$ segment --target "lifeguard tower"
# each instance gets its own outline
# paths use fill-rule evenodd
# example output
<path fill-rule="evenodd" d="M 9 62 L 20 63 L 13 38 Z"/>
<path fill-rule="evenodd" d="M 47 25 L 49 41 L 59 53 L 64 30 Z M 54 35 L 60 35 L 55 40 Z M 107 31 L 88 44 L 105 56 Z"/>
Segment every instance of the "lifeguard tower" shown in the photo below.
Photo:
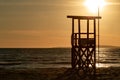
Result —
<path fill-rule="evenodd" d="M 96 23 L 97 19 L 101 19 L 101 17 L 95 16 L 67 16 L 67 18 L 71 18 L 72 20 L 72 28 L 71 43 L 72 46 L 71 51 L 71 59 L 72 57 L 71 61 L 72 69 L 77 69 L 80 73 L 80 75 L 95 75 L 96 73 Z"/>

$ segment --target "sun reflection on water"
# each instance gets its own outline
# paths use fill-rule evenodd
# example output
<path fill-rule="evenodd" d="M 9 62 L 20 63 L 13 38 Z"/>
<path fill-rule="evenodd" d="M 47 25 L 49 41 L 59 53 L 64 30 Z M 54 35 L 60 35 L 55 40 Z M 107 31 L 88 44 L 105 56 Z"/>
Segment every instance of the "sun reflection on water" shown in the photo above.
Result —
<path fill-rule="evenodd" d="M 105 68 L 109 67 L 109 65 L 98 63 L 96 63 L 96 67 L 98 68 L 105 67 Z"/>

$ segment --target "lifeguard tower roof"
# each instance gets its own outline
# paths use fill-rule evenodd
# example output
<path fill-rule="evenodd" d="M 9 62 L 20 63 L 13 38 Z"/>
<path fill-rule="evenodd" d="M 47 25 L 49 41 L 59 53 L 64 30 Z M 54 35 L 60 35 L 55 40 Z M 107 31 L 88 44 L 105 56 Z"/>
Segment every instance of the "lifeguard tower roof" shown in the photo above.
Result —
<path fill-rule="evenodd" d="M 101 19 L 101 17 L 99 16 L 78 16 L 68 15 L 67 18 L 71 18 L 78 19 Z"/>

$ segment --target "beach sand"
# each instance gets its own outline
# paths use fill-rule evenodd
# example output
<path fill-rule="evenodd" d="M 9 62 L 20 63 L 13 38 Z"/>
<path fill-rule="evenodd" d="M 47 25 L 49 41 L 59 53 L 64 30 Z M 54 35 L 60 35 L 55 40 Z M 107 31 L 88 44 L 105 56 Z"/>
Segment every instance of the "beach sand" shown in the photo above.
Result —
<path fill-rule="evenodd" d="M 0 69 L 0 80 L 91 80 L 91 78 L 87 78 L 83 79 L 78 75 L 70 68 L 40 68 L 36 69 L 16 69 L 18 70 L 12 69 Z M 98 68 L 97 71 L 96 80 L 120 80 L 120 67 L 111 67 L 107 68 Z"/>

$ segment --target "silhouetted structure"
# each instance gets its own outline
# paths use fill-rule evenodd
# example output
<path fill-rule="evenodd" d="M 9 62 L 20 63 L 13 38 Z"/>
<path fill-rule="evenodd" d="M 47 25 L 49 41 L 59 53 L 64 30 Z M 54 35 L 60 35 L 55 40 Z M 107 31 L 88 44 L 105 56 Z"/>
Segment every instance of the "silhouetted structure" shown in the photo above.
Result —
<path fill-rule="evenodd" d="M 77 69 L 79 71 L 80 75 L 95 75 L 96 71 L 96 19 L 101 19 L 101 17 L 95 16 L 67 16 L 67 18 L 72 18 L 72 30 L 71 41 L 72 49 L 71 47 L 71 52 L 72 62 L 71 60 L 72 67 L 73 69 Z M 75 24 L 76 22 L 77 24 L 77 25 Z"/>

